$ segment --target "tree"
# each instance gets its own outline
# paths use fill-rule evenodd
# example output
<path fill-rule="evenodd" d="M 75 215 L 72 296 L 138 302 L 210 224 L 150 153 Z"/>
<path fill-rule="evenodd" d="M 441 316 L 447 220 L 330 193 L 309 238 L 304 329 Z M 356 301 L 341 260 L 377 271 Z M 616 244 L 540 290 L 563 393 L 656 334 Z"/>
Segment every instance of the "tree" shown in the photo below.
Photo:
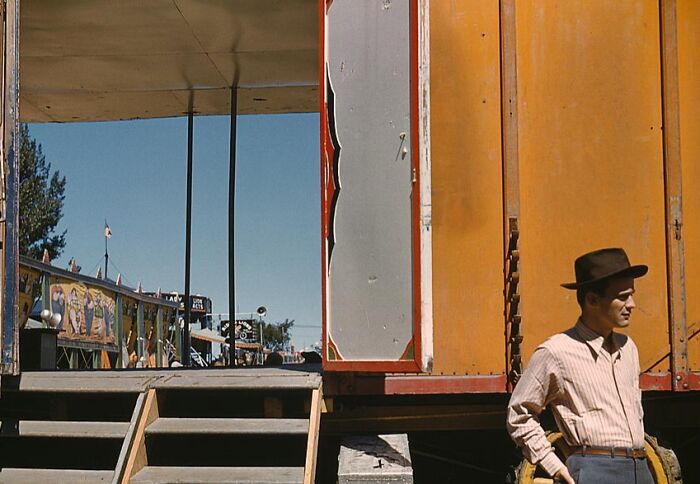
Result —
<path fill-rule="evenodd" d="M 41 147 L 29 134 L 27 126 L 22 124 L 19 131 L 20 147 L 19 231 L 19 253 L 40 260 L 46 248 L 51 259 L 58 258 L 65 246 L 65 230 L 61 233 L 56 233 L 56 228 L 62 216 L 66 180 L 57 170 L 51 174 L 51 164 L 46 160 Z"/>
<path fill-rule="evenodd" d="M 273 323 L 264 325 L 263 334 L 263 342 L 265 346 L 275 351 L 284 349 L 288 344 L 291 338 L 290 332 L 289 331 L 294 324 L 294 320 L 285 319 L 284 322 Z"/>

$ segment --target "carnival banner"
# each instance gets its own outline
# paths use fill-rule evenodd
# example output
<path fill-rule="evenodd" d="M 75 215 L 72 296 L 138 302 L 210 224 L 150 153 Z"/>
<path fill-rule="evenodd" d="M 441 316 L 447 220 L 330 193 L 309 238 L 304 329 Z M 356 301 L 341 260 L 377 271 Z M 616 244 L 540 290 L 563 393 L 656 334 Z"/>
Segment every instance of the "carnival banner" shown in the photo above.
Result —
<path fill-rule="evenodd" d="M 57 277 L 51 277 L 50 296 L 51 312 L 61 314 L 62 318 L 57 327 L 59 331 L 58 337 L 63 339 L 82 340 L 106 344 L 114 344 L 115 298 L 113 293 L 101 289 L 88 287 L 81 283 Z"/>

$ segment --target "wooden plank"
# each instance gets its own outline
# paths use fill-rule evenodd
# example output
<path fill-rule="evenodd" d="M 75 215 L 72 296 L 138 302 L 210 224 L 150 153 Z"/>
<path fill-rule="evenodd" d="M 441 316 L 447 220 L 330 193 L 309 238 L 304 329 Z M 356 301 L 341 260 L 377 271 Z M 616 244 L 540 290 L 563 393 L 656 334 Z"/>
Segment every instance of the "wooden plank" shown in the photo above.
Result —
<path fill-rule="evenodd" d="M 145 441 L 145 430 L 153 421 L 157 420 L 159 413 L 156 391 L 152 388 L 146 395 L 143 412 L 137 424 L 135 435 L 128 454 L 128 459 L 124 471 L 122 479 L 122 484 L 128 484 L 131 478 L 148 464 Z"/>
<path fill-rule="evenodd" d="M 231 483 L 244 484 L 248 483 L 263 484 L 297 484 L 303 481 L 303 468 L 297 467 L 169 467 L 147 467 L 134 476 L 130 482 L 143 484 L 150 483 L 193 484 L 214 483 Z"/>
<path fill-rule="evenodd" d="M 8 433 L 3 434 L 3 437 L 46 437 L 69 438 L 98 438 L 121 439 L 125 437 L 129 426 L 129 422 L 91 422 L 69 421 L 35 421 L 23 420 L 18 422 L 18 431 L 16 434 Z"/>
<path fill-rule="evenodd" d="M 20 376 L 19 391 L 52 392 L 90 392 L 99 393 L 144 392 L 151 388 L 184 389 L 198 388 L 219 389 L 305 389 L 317 388 L 322 380 L 319 373 L 301 371 L 256 369 L 246 371 L 234 369 L 208 370 L 187 369 L 179 369 L 148 371 L 120 370 L 106 372 L 25 372 Z"/>
<path fill-rule="evenodd" d="M 223 378 L 217 377 L 201 378 L 194 374 L 189 375 L 177 376 L 172 378 L 154 382 L 151 386 L 152 388 L 173 389 L 179 388 L 186 389 L 231 389 L 284 390 L 307 389 L 318 388 L 320 381 L 320 377 L 297 378 L 288 376 L 268 377 L 245 377 Z"/>
<path fill-rule="evenodd" d="M 265 397 L 263 401 L 263 410 L 265 418 L 273 418 L 278 419 L 283 417 L 283 404 L 281 399 L 272 397 Z"/>
<path fill-rule="evenodd" d="M 146 428 L 146 435 L 157 434 L 274 434 L 306 434 L 309 429 L 309 419 L 259 418 L 159 418 Z"/>
<path fill-rule="evenodd" d="M 3 68 L 3 94 L 2 159 L 2 202 L 0 206 L 3 216 L 3 222 L 1 226 L 2 248 L 0 252 L 0 289 L 0 328 L 0 374 L 19 374 L 19 352 L 18 295 L 19 265 L 18 255 L 19 219 L 19 138 L 18 134 L 19 118 L 20 16 L 20 0 L 9 0 L 4 3 L 5 30 L 3 40 L 3 45 L 5 54 Z"/>
<path fill-rule="evenodd" d="M 544 339 L 573 326 L 580 311 L 575 292 L 558 287 L 575 279 L 573 264 L 578 255 L 603 247 L 624 247 L 632 263 L 649 265 L 649 274 L 635 281 L 637 308 L 625 333 L 632 337 L 639 350 L 640 361 L 646 361 L 668 345 L 668 317 L 662 135 L 662 118 L 659 15 L 659 1 L 592 2 L 585 0 L 550 2 L 530 0 L 517 2 L 518 94 L 519 171 L 521 192 L 520 283 L 522 326 L 522 353 L 524 361 Z M 620 189 L 620 173 L 624 173 L 624 189 Z"/>
<path fill-rule="evenodd" d="M 679 97 L 680 117 L 683 205 L 684 220 L 682 230 L 685 241 L 700 241 L 700 175 L 700 118 L 695 107 L 700 105 L 700 90 L 697 83 L 700 75 L 700 3 L 695 0 L 678 0 L 676 13 L 679 80 Z M 700 243 L 689 243 L 684 246 L 686 306 L 686 322 L 690 324 L 700 322 Z M 692 338 L 692 331 L 688 329 L 688 364 L 689 372 L 700 370 L 700 337 Z M 692 389 L 693 376 L 689 374 L 689 382 Z"/>
<path fill-rule="evenodd" d="M 321 387 L 312 391 L 311 410 L 310 410 L 306 457 L 304 469 L 304 484 L 313 484 L 315 481 L 316 465 L 319 435 L 322 393 Z"/>
<path fill-rule="evenodd" d="M 126 435 L 122 444 L 115 469 L 114 476 L 112 484 L 118 484 L 123 476 L 130 450 L 135 438 L 136 430 L 145 406 L 146 393 L 141 393 L 138 397 L 135 405 Z"/>
<path fill-rule="evenodd" d="M 518 73 L 516 20 L 516 0 L 503 0 L 501 4 L 501 72 L 502 94 L 501 100 L 502 116 L 502 147 L 504 222 L 504 282 L 504 298 L 503 302 L 507 342 L 506 369 L 509 384 L 514 385 L 522 372 L 520 341 L 521 337 L 520 295 L 518 286 L 521 269 L 519 262 L 520 245 L 519 236 L 521 222 L 520 199 L 520 177 L 518 115 Z"/>
<path fill-rule="evenodd" d="M 0 482 L 4 483 L 21 484 L 35 484 L 41 482 L 49 482 L 53 484 L 79 484 L 106 483 L 112 481 L 113 471 L 85 470 L 55 469 L 21 469 L 5 468 L 0 471 Z"/>
<path fill-rule="evenodd" d="M 677 9 L 676 0 L 664 0 L 660 2 L 661 26 L 661 54 L 663 133 L 663 150 L 665 181 L 666 237 L 667 248 L 668 304 L 671 348 L 671 371 L 673 378 L 674 390 L 686 390 L 690 387 L 687 381 L 688 367 L 688 350 L 686 316 L 684 241 L 682 234 L 683 220 L 681 149 L 678 50 L 676 13 Z"/>
<path fill-rule="evenodd" d="M 432 283 L 434 374 L 502 374 L 505 370 L 503 312 L 502 304 L 503 276 L 500 269 L 503 259 L 503 221 L 499 45 L 499 3 L 477 0 L 433 1 L 429 4 L 430 40 L 430 143 L 431 181 L 432 282 L 425 272 L 421 281 Z M 496 344 L 502 351 L 494 358 Z"/>

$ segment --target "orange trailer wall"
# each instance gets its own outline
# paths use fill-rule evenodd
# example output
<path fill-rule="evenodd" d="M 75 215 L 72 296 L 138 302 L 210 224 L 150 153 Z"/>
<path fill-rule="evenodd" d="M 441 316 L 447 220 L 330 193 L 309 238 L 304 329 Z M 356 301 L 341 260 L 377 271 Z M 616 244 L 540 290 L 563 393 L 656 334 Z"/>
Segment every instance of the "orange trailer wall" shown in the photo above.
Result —
<path fill-rule="evenodd" d="M 503 237 L 500 80 L 499 1 L 454 0 L 430 2 L 432 216 L 434 347 L 433 373 L 442 374 L 484 374 L 504 372 L 505 354 L 503 307 L 502 241 Z"/>
<path fill-rule="evenodd" d="M 550 335 L 572 326 L 579 312 L 574 293 L 558 286 L 573 279 L 574 257 L 597 247 L 624 246 L 633 262 L 649 264 L 649 274 L 637 281 L 636 309 L 629 332 L 639 346 L 642 371 L 669 371 L 669 312 L 665 206 L 661 12 L 657 0 L 569 0 L 526 0 L 510 1 L 455 0 L 430 2 L 430 44 L 434 355 L 433 373 L 478 374 L 504 373 L 506 369 L 504 301 L 504 206 L 519 213 L 519 286 L 523 361 L 525 365 L 535 346 Z M 700 5 L 692 0 L 678 0 L 679 75 L 687 307 L 688 324 L 700 322 L 700 188 L 700 125 L 693 107 L 700 104 L 699 67 L 700 37 Z M 517 147 L 510 152 L 501 117 L 501 59 L 515 58 L 515 79 L 508 79 L 517 94 L 515 127 Z M 504 153 L 514 153 L 518 166 L 516 197 L 504 199 L 504 181 L 509 175 Z M 690 340 L 690 369 L 700 370 L 700 334 Z M 503 46 L 501 41 L 502 29 L 512 28 L 516 42 Z M 504 3 L 515 7 L 511 18 L 502 17 Z M 502 57 L 502 48 L 514 49 Z"/>
<path fill-rule="evenodd" d="M 700 3 L 695 0 L 679 0 L 677 15 L 679 63 L 679 84 L 682 170 L 683 184 L 683 227 L 686 268 L 685 272 L 687 304 L 687 320 L 689 327 L 689 343 L 688 356 L 690 369 L 696 371 L 700 370 L 700 120 L 696 107 L 700 105 Z"/>
<path fill-rule="evenodd" d="M 584 252 L 603 247 L 624 247 L 633 262 L 649 264 L 651 272 L 637 282 L 637 309 L 629 332 L 640 348 L 640 361 L 643 371 L 669 350 L 667 311 L 666 264 L 659 13 L 657 0 L 598 1 L 582 0 L 568 2 L 533 0 L 516 2 L 518 128 L 520 187 L 521 309 L 524 359 L 547 336 L 571 326 L 579 313 L 574 292 L 560 288 L 559 283 L 573 280 L 573 259 Z"/>

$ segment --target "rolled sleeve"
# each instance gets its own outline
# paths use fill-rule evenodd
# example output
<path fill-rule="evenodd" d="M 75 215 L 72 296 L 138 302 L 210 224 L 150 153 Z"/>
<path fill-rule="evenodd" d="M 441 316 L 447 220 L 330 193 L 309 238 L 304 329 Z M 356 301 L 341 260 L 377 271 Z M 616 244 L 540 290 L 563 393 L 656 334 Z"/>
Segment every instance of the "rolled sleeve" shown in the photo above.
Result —
<path fill-rule="evenodd" d="M 531 462 L 539 465 L 552 477 L 565 466 L 556 455 L 539 421 L 539 415 L 546 405 L 559 390 L 559 386 L 557 382 L 558 364 L 551 352 L 545 348 L 539 347 L 534 353 L 527 368 L 520 379 L 513 392 L 508 406 L 507 417 L 507 429 L 512 439 L 521 449 L 525 457 Z"/>

